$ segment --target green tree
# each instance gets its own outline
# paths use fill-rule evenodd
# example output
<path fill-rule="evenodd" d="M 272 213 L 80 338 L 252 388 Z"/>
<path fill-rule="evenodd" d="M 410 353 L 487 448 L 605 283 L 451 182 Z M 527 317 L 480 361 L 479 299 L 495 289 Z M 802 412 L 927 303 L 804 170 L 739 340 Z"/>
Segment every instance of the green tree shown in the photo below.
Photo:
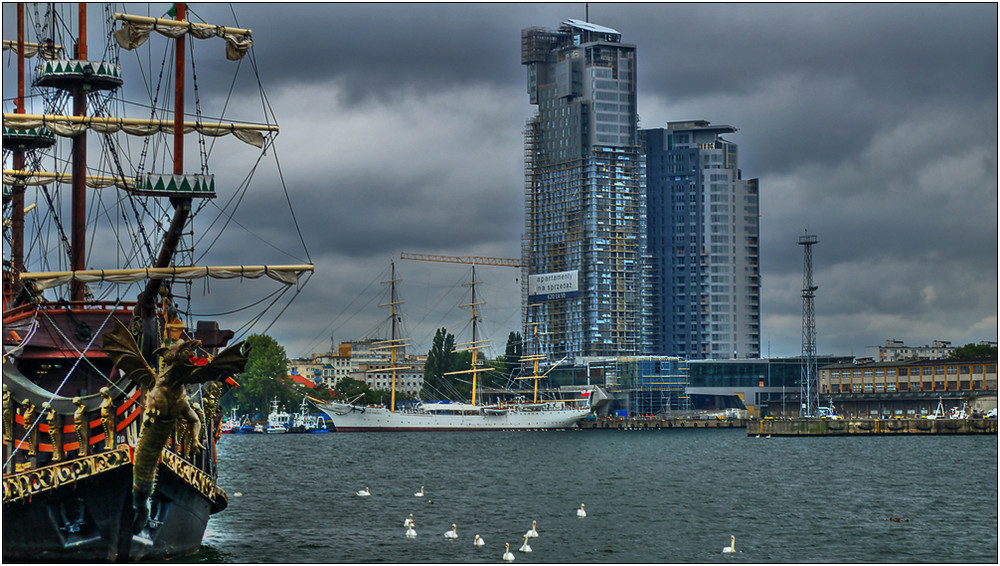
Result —
<path fill-rule="evenodd" d="M 440 328 L 436 331 L 434 339 L 425 364 L 423 386 L 420 397 L 424 399 L 439 399 L 443 396 L 456 400 L 461 399 L 467 399 L 471 391 L 471 381 L 468 374 L 456 375 L 446 375 L 447 373 L 469 369 L 471 365 L 471 351 L 455 352 L 455 337 L 444 328 Z"/>
<path fill-rule="evenodd" d="M 956 348 L 950 353 L 949 357 L 953 359 L 977 359 L 984 358 L 997 359 L 998 355 L 998 347 L 985 344 L 976 344 L 970 343 Z"/>
<path fill-rule="evenodd" d="M 242 413 L 266 415 L 270 412 L 271 402 L 275 399 L 289 411 L 295 410 L 301 399 L 293 390 L 293 382 L 288 375 L 288 361 L 285 350 L 272 338 L 266 335 L 256 334 L 248 337 L 246 341 L 250 348 L 246 368 L 237 378 L 240 386 L 224 397 L 222 404 L 226 411 L 237 405 Z"/>

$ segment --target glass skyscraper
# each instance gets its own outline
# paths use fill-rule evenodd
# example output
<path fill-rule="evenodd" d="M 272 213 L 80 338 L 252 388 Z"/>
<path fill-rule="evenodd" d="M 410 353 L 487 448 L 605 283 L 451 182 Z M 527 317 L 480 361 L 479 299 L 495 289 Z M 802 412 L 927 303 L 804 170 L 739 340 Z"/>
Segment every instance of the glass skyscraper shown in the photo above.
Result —
<path fill-rule="evenodd" d="M 646 160 L 647 236 L 650 270 L 647 284 L 656 291 L 648 294 L 647 308 L 650 312 L 649 341 L 653 352 L 693 359 L 760 358 L 760 303 L 758 179 L 743 180 L 737 161 L 737 145 L 723 138 L 722 134 L 736 132 L 734 127 L 723 125 L 712 125 L 707 121 L 668 122 L 666 129 L 643 130 Z"/>
<path fill-rule="evenodd" d="M 571 18 L 554 31 L 533 27 L 522 30 L 522 63 L 527 67 L 527 93 L 538 111 L 527 123 L 525 134 L 525 231 L 522 249 L 524 319 L 528 327 L 527 350 L 556 360 L 565 356 L 573 360 L 595 356 L 637 355 L 644 351 L 644 315 L 641 297 L 646 230 L 644 223 L 644 164 L 637 126 L 636 101 L 636 46 L 621 43 L 621 34 L 612 29 Z"/>

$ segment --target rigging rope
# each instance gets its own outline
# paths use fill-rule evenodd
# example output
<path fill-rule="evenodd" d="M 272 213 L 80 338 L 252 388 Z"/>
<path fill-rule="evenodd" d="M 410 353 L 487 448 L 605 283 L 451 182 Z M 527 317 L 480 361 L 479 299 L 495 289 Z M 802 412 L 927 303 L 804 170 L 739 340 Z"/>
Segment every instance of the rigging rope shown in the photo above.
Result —
<path fill-rule="evenodd" d="M 93 333 L 89 342 L 82 352 L 78 351 L 78 357 L 57 388 L 52 392 L 47 402 L 50 405 L 66 383 L 76 370 L 81 360 L 85 360 L 93 369 L 97 370 L 92 361 L 86 358 L 86 354 L 90 349 L 92 345 L 113 315 L 115 310 L 120 304 L 120 299 L 111 310 L 107 318 L 104 319 L 97 331 Z M 18 444 L 24 444 L 30 434 L 38 425 L 45 416 L 44 411 L 39 411 L 39 414 L 35 421 L 29 426 L 25 422 L 25 434 L 21 439 Z M 76 352 L 76 347 L 61 331 L 53 322 L 52 326 L 59 334 Z M 3 465 L 6 470 L 18 451 L 13 451 L 12 450 L 10 455 Z M 98 373 L 104 377 L 113 387 L 114 383 L 108 377 L 98 370 Z M 45 311 L 41 311 L 45 316 Z"/>

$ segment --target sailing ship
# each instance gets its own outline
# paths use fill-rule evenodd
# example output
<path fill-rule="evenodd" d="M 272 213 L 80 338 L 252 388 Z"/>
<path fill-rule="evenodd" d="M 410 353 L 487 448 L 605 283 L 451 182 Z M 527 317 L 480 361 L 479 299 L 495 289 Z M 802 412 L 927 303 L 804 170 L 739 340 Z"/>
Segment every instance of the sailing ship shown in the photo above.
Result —
<path fill-rule="evenodd" d="M 35 8 L 30 22 L 23 3 L 17 5 L 17 39 L 3 42 L 16 60 L 17 92 L 12 113 L 4 108 L 3 420 L 3 561 L 157 560 L 197 553 L 210 515 L 226 509 L 228 495 L 219 487 L 216 443 L 221 433 L 220 399 L 233 387 L 246 362 L 247 350 L 228 343 L 236 334 L 204 319 L 193 325 L 191 280 L 198 278 L 247 279 L 268 276 L 290 289 L 300 289 L 312 265 L 194 266 L 194 218 L 216 194 L 204 142 L 196 175 L 185 172 L 185 132 L 211 136 L 231 135 L 253 146 L 248 166 L 272 147 L 278 128 L 269 115 L 264 123 L 229 123 L 204 119 L 194 83 L 196 118 L 190 121 L 184 104 L 190 39 L 224 38 L 228 60 L 240 60 L 252 46 L 251 30 L 190 22 L 186 4 L 175 4 L 165 17 L 156 18 L 104 12 L 115 37 L 99 50 L 110 62 L 88 59 L 86 3 L 74 8 L 59 3 Z M 154 30 L 176 44 L 165 50 L 164 69 L 172 70 L 173 104 L 161 101 L 154 84 L 146 84 L 156 101 L 145 106 L 144 119 L 113 116 L 127 107 L 119 93 L 124 81 L 119 55 L 142 45 Z M 44 110 L 39 115 L 26 113 L 25 61 L 37 57 L 29 103 Z M 112 204 L 88 194 L 88 188 L 118 188 Z M 49 184 L 72 186 L 68 207 Z M 45 250 L 50 243 L 42 232 L 53 227 L 58 247 Z M 87 160 L 88 144 L 100 148 L 101 158 Z M 145 137 L 143 144 L 122 140 L 124 133 Z M 40 37 L 27 42 L 26 22 Z M 71 143 L 70 154 L 60 153 L 61 140 Z M 214 204 L 231 216 L 234 204 Z M 245 154 L 235 149 L 226 156 L 233 160 Z M 76 38 L 59 38 L 75 28 Z"/>
<path fill-rule="evenodd" d="M 397 337 L 397 305 L 401 304 L 397 297 L 395 285 L 397 281 L 393 263 L 392 270 L 390 301 L 383 306 L 390 306 L 392 328 L 390 340 L 380 342 L 380 347 L 390 350 L 390 367 L 382 371 L 392 371 L 390 406 L 363 406 L 353 402 L 324 401 L 310 397 L 310 401 L 329 416 L 336 432 L 434 430 L 526 430 L 571 428 L 590 413 L 589 394 L 577 399 L 539 400 L 537 385 L 547 374 L 538 374 L 541 356 L 525 356 L 522 361 L 532 363 L 534 371 L 531 376 L 516 378 L 534 380 L 534 396 L 532 401 L 522 400 L 484 404 L 478 398 L 478 374 L 495 370 L 490 367 L 483 367 L 478 362 L 479 350 L 485 348 L 489 340 L 478 340 L 476 307 L 484 303 L 477 302 L 475 264 L 472 269 L 472 301 L 462 306 L 472 309 L 472 341 L 459 345 L 457 351 L 471 351 L 471 365 L 469 369 L 446 373 L 445 375 L 471 375 L 471 402 L 422 402 L 404 410 L 397 410 L 395 399 L 397 372 L 411 368 L 398 365 L 398 351 L 404 348 L 408 339 Z"/>

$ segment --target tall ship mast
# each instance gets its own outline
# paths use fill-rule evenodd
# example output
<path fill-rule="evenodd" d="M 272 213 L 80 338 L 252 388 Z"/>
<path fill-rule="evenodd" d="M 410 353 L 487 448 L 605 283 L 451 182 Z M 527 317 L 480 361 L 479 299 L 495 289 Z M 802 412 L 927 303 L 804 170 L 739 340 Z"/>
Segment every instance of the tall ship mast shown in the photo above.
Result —
<path fill-rule="evenodd" d="M 590 414 L 590 394 L 577 399 L 539 400 L 537 396 L 537 381 L 546 375 L 538 375 L 538 361 L 542 358 L 535 359 L 535 374 L 528 379 L 535 379 L 536 393 L 533 402 L 505 402 L 483 403 L 480 398 L 479 374 L 496 370 L 481 363 L 479 352 L 489 341 L 480 338 L 478 329 L 479 315 L 477 308 L 485 303 L 477 295 L 476 288 L 478 284 L 473 263 L 471 281 L 463 285 L 471 288 L 471 301 L 460 306 L 470 308 L 472 333 L 471 341 L 455 345 L 455 352 L 471 351 L 471 363 L 468 369 L 444 373 L 453 376 L 469 376 L 471 385 L 470 400 L 466 402 L 440 402 L 425 400 L 404 411 L 396 411 L 394 398 L 389 407 L 374 407 L 354 404 L 350 401 L 326 401 L 310 398 L 311 402 L 328 416 L 333 424 L 336 432 L 446 430 L 516 430 L 561 429 L 576 427 L 576 422 Z M 393 338 L 386 343 L 392 348 L 401 343 L 393 330 Z M 394 286 L 390 303 L 393 307 L 398 303 Z M 394 355 L 392 362 L 394 367 L 397 361 Z M 395 388 L 395 372 L 393 378 L 393 392 Z M 396 280 L 393 266 L 393 285 Z"/>
<path fill-rule="evenodd" d="M 4 187 L 3 339 L 4 432 L 3 559 L 65 561 L 164 559 L 197 553 L 210 516 L 226 509 L 228 498 L 217 482 L 219 467 L 216 445 L 221 433 L 220 399 L 236 386 L 250 354 L 242 343 L 230 344 L 236 333 L 211 320 L 193 320 L 193 279 L 271 279 L 296 295 L 313 269 L 306 250 L 301 264 L 273 265 L 246 258 L 217 265 L 198 264 L 195 216 L 204 210 L 222 209 L 221 217 L 231 218 L 251 176 L 240 186 L 217 182 L 209 170 L 209 137 L 231 136 L 244 143 L 226 155 L 254 167 L 259 155 L 274 151 L 278 127 L 270 114 L 260 123 L 237 123 L 203 116 L 195 79 L 192 39 L 223 42 L 227 60 L 239 61 L 252 51 L 252 30 L 190 21 L 187 4 L 177 3 L 160 18 L 103 11 L 108 36 L 101 49 L 88 49 L 88 13 L 96 4 L 3 5 L 5 16 L 17 9 L 17 37 L 2 44 L 15 61 L 17 93 L 3 113 Z M 145 46 L 153 30 L 173 42 L 160 69 L 160 84 L 148 85 L 152 100 L 142 107 L 125 102 L 121 52 Z M 199 164 L 186 163 L 185 135 L 196 134 Z M 25 81 L 27 61 L 35 62 L 30 94 Z M 144 107 L 142 118 L 127 117 L 117 111 Z M 63 202 L 64 186 L 69 186 L 69 204 Z M 101 53 L 107 60 L 92 60 L 90 53 Z M 194 116 L 190 110 L 190 92 L 194 93 Z"/>

